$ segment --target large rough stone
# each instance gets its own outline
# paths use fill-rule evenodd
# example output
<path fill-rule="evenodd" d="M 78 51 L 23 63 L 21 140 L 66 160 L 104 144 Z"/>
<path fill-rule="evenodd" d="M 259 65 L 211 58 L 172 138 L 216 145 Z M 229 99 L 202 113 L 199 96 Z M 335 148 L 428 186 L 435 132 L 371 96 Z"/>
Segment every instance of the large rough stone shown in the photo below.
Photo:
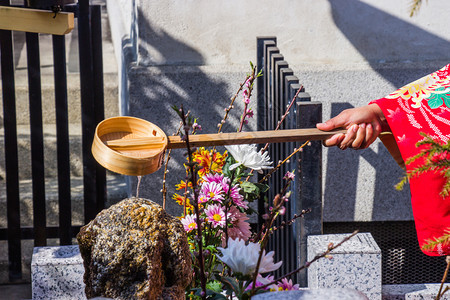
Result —
<path fill-rule="evenodd" d="M 186 234 L 180 221 L 166 213 L 159 205 L 149 200 L 140 198 L 128 198 L 99 213 L 95 219 L 81 229 L 77 237 L 85 268 L 84 281 L 86 285 L 86 294 L 88 298 L 101 296 L 117 299 L 184 299 L 184 289 L 192 280 L 191 259 Z"/>

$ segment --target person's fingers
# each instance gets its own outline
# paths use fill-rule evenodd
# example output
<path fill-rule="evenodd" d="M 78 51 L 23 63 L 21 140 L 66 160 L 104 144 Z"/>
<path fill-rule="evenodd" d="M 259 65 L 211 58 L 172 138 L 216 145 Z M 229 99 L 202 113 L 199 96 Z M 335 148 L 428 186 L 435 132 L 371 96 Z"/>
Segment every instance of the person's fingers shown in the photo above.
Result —
<path fill-rule="evenodd" d="M 360 124 L 356 134 L 356 137 L 351 144 L 350 148 L 356 149 L 360 149 L 362 145 L 365 140 L 366 134 L 366 125 L 367 124 L 363 123 L 361 124 Z"/>
<path fill-rule="evenodd" d="M 339 145 L 345 137 L 345 135 L 343 134 L 337 134 L 330 137 L 330 138 L 323 141 L 323 145 L 327 147 L 330 147 Z"/>
<path fill-rule="evenodd" d="M 368 123 L 366 127 L 366 131 L 365 140 L 363 144 L 361 145 L 361 149 L 365 149 L 371 145 L 376 139 L 377 137 L 374 133 L 374 129 L 372 125 L 372 124 Z"/>
<path fill-rule="evenodd" d="M 356 124 L 354 124 L 348 129 L 346 135 L 345 133 L 345 137 L 339 145 L 340 149 L 344 150 L 351 146 L 351 145 L 353 141 L 356 137 L 356 134 L 359 128 L 360 127 Z"/>
<path fill-rule="evenodd" d="M 376 125 L 369 124 L 366 131 L 367 141 L 364 146 L 366 146 L 363 148 L 366 148 L 370 146 L 377 138 L 380 135 L 381 131 L 381 126 L 378 124 L 374 124 Z"/>

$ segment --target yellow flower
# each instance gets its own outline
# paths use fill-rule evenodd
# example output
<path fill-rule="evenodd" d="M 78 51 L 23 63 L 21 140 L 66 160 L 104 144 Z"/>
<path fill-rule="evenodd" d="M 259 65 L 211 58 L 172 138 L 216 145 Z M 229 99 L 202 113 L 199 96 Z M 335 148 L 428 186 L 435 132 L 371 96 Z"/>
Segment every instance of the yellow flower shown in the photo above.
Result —
<path fill-rule="evenodd" d="M 177 191 L 178 190 L 182 190 L 183 188 L 183 191 L 186 187 L 186 182 L 182 180 L 181 180 L 180 184 L 175 185 Z M 188 187 L 192 187 L 192 183 L 190 182 L 188 182 Z"/>
<path fill-rule="evenodd" d="M 207 150 L 203 147 L 199 147 L 193 154 L 193 160 L 199 164 L 200 169 L 198 172 L 199 178 L 208 173 L 214 172 L 218 173 L 222 172 L 222 168 L 225 163 L 225 160 L 227 156 L 225 152 L 222 156 L 222 154 L 216 151 L 211 155 L 212 149 L 211 151 Z"/>

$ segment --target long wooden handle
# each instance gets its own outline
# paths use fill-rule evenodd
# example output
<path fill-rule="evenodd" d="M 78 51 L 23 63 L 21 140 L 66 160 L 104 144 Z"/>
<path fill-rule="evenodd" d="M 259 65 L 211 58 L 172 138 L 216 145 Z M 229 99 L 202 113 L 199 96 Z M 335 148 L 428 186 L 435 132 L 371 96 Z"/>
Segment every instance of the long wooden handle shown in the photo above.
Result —
<path fill-rule="evenodd" d="M 315 128 L 311 128 L 307 129 L 297 129 L 270 131 L 240 132 L 232 133 L 207 134 L 195 135 L 189 135 L 189 142 L 192 147 L 209 146 L 237 145 L 240 144 L 260 144 L 271 143 L 290 142 L 312 140 L 323 140 L 328 138 L 335 134 L 348 132 L 346 130 L 322 131 Z M 168 148 L 174 149 L 179 148 L 186 148 L 186 143 L 178 136 L 170 136 L 169 139 Z"/>
<path fill-rule="evenodd" d="M 255 144 L 272 143 L 289 142 L 311 140 L 323 140 L 328 138 L 335 134 L 342 133 L 346 133 L 346 130 L 321 131 L 315 128 L 297 129 L 270 131 L 265 131 L 226 133 L 193 135 L 189 135 L 189 142 L 192 147 L 209 146 L 216 146 L 246 144 Z M 125 139 L 113 140 L 105 142 L 110 148 L 118 150 L 136 150 L 154 148 L 164 148 L 164 142 L 161 137 L 143 137 L 135 139 Z M 167 149 L 186 148 L 186 143 L 182 140 L 180 136 L 169 136 Z"/>

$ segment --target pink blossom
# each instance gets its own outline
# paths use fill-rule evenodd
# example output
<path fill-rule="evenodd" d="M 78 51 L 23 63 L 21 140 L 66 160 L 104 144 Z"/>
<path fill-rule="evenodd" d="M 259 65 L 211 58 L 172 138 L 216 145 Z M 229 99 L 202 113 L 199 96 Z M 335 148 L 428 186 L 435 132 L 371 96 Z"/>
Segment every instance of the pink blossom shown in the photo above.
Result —
<path fill-rule="evenodd" d="M 279 281 L 277 287 L 279 288 L 276 290 L 282 291 L 299 290 L 299 285 L 297 284 L 294 285 L 291 279 L 287 280 L 286 278 L 283 278 L 280 283 Z"/>
<path fill-rule="evenodd" d="M 202 184 L 200 196 L 205 196 L 208 202 L 210 200 L 221 202 L 224 198 L 224 190 L 222 189 L 222 185 L 216 182 L 206 182 Z"/>
<path fill-rule="evenodd" d="M 186 232 L 189 232 L 197 228 L 196 217 L 195 215 L 189 214 L 190 215 L 186 215 L 183 219 L 182 217 L 181 222 L 182 223 Z"/>
<path fill-rule="evenodd" d="M 283 178 L 283 179 L 288 180 L 294 180 L 295 176 L 296 175 L 292 172 L 287 171 L 284 177 Z"/>
<path fill-rule="evenodd" d="M 245 83 L 245 85 L 248 89 L 250 86 L 251 82 L 251 78 L 247 79 L 247 81 Z"/>
<path fill-rule="evenodd" d="M 201 131 L 202 129 L 201 125 L 199 125 L 199 124 L 195 122 L 192 126 L 193 130 L 193 134 L 194 133 L 198 131 Z"/>
<path fill-rule="evenodd" d="M 250 98 L 246 97 L 244 97 L 243 101 L 245 104 L 249 104 L 250 102 Z"/>
<path fill-rule="evenodd" d="M 254 113 L 252 109 L 248 109 L 248 110 L 246 114 L 247 117 L 252 118 L 253 118 L 254 114 Z"/>
<path fill-rule="evenodd" d="M 206 217 L 207 215 L 207 220 L 211 223 L 214 228 L 219 227 L 217 226 L 224 227 L 225 225 L 225 216 L 224 207 L 218 204 L 213 204 L 215 205 L 210 205 L 205 209 Z"/>

